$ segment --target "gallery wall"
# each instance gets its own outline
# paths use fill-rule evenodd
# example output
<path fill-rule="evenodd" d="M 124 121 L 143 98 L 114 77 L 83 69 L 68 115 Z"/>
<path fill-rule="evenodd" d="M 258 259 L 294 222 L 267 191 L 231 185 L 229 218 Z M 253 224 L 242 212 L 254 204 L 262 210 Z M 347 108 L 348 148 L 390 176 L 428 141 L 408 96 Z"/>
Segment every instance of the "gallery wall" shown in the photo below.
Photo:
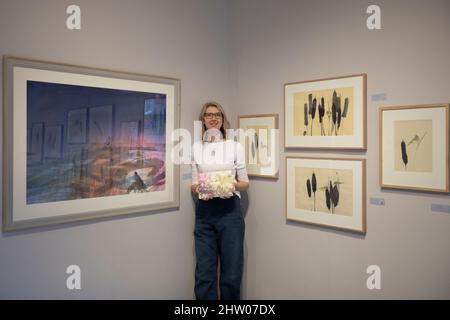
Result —
<path fill-rule="evenodd" d="M 222 0 L 173 0 L 135 0 L 125 3 L 118 0 L 76 1 L 81 9 L 81 30 L 67 30 L 66 25 L 66 9 L 73 1 L 30 1 L 0 0 L 0 55 L 9 55 L 32 59 L 120 71 L 169 77 L 181 79 L 181 127 L 193 131 L 193 124 L 204 101 L 212 99 L 222 101 L 225 106 L 230 105 L 231 88 L 229 60 L 228 5 Z M 190 166 L 182 165 L 180 182 L 180 210 L 154 214 L 146 213 L 124 217 L 88 221 L 0 234 L 0 298 L 39 299 L 55 298 L 110 299 L 192 299 L 194 282 L 193 203 L 188 191 L 190 186 Z M 81 269 L 81 290 L 67 290 L 66 285 L 66 267 L 77 264 Z M 132 113 L 128 112 L 120 117 L 132 117 Z"/>
<path fill-rule="evenodd" d="M 232 2 L 233 62 L 237 69 L 235 81 L 236 105 L 240 114 L 258 114 L 279 113 L 281 145 L 284 131 L 283 99 L 285 83 L 363 73 L 367 73 L 367 121 L 368 143 L 367 152 L 325 152 L 281 149 L 279 179 L 275 181 L 264 179 L 252 179 L 249 194 L 249 207 L 246 218 L 246 244 L 245 297 L 255 299 L 385 299 L 450 298 L 450 214 L 431 211 L 431 204 L 450 204 L 450 196 L 428 193 L 387 190 L 381 190 L 379 184 L 379 132 L 378 109 L 382 106 L 450 102 L 450 62 L 448 55 L 450 48 L 450 2 L 446 0 L 422 1 L 418 0 L 376 1 L 347 0 L 343 1 L 248 0 Z M 299 156 L 328 156 L 365 158 L 367 165 L 367 234 L 363 235 L 287 221 L 285 217 L 285 166 L 284 159 L 286 155 Z M 382 30 L 371 30 L 366 29 L 366 9 L 371 4 L 378 4 L 381 9 Z M 369 265 L 378 265 L 381 271 L 381 290 L 369 290 L 365 284 L 369 276 L 366 272 Z M 385 199 L 385 206 L 370 205 L 370 198 Z"/>

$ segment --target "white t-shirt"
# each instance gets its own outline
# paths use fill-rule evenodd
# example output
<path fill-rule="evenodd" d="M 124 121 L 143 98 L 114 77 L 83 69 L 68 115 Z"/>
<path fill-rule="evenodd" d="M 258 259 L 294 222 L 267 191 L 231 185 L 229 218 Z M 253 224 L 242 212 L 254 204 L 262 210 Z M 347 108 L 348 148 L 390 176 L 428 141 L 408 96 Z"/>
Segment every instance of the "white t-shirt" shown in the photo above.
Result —
<path fill-rule="evenodd" d="M 220 171 L 229 171 L 239 181 L 249 181 L 246 169 L 244 148 L 240 143 L 233 140 L 223 140 L 225 141 L 213 142 L 205 142 L 199 141 L 195 142 L 192 148 L 192 184 L 198 184 L 198 173 L 202 173 Z M 240 193 L 238 190 L 233 192 L 240 197 Z"/>

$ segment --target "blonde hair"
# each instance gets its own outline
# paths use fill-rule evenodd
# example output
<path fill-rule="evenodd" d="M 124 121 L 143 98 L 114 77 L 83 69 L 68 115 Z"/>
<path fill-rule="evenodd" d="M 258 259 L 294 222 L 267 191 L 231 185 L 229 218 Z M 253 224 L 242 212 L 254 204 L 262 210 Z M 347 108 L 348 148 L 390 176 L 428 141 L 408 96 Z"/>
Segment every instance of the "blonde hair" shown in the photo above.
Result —
<path fill-rule="evenodd" d="M 206 131 L 206 127 L 204 123 L 204 116 L 208 107 L 216 107 L 222 114 L 222 125 L 220 129 L 220 130 L 223 135 L 224 139 L 226 139 L 226 132 L 230 127 L 230 125 L 225 112 L 223 108 L 219 103 L 210 101 L 211 102 L 206 102 L 202 107 L 199 117 L 199 119 L 202 123 L 202 137 Z"/>

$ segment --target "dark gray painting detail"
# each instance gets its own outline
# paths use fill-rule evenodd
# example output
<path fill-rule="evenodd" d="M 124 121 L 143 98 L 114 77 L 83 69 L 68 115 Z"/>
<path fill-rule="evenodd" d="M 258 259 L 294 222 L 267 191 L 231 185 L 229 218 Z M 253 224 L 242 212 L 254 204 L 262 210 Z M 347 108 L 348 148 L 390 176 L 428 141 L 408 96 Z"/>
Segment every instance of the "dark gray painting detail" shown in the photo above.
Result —
<path fill-rule="evenodd" d="M 349 98 L 345 97 L 342 106 L 341 97 L 337 95 L 336 91 L 333 91 L 331 107 L 325 108 L 325 101 L 324 97 L 320 97 L 320 101 L 318 104 L 318 98 L 309 93 L 308 97 L 308 103 L 304 104 L 303 116 L 305 129 L 303 132 L 303 136 L 307 136 L 309 134 L 313 137 L 313 124 L 317 113 L 318 115 L 318 120 L 320 124 L 320 136 L 335 136 L 339 135 L 339 131 L 343 122 L 347 117 L 349 106 Z M 325 128 L 323 120 L 325 116 L 329 118 L 330 128 Z"/>
<path fill-rule="evenodd" d="M 317 187 L 317 182 L 315 173 L 313 171 L 311 181 L 308 177 L 307 182 L 307 189 L 308 197 L 311 198 L 311 193 L 313 193 L 313 200 L 314 202 L 313 211 L 316 211 L 316 206 L 315 202 Z"/>
<path fill-rule="evenodd" d="M 405 167 L 405 171 L 407 170 L 408 160 L 408 154 L 407 147 L 411 146 L 411 145 L 415 146 L 416 153 L 419 149 L 421 144 L 427 133 L 426 131 L 420 138 L 418 134 L 415 134 L 413 138 L 412 137 L 408 143 L 406 143 L 403 139 L 401 142 L 401 146 L 400 144 L 402 159 L 403 163 Z"/>
<path fill-rule="evenodd" d="M 325 198 L 326 206 L 332 215 L 335 211 L 335 208 L 338 207 L 340 194 L 339 189 L 339 185 L 343 183 L 339 180 L 339 176 L 334 180 L 330 179 L 322 186 L 318 188 L 318 182 L 316 176 L 314 172 L 312 172 L 311 179 L 309 177 L 306 181 L 306 185 L 307 193 L 308 197 L 313 199 L 313 211 L 316 211 L 316 194 L 317 190 L 322 190 L 325 194 Z"/>

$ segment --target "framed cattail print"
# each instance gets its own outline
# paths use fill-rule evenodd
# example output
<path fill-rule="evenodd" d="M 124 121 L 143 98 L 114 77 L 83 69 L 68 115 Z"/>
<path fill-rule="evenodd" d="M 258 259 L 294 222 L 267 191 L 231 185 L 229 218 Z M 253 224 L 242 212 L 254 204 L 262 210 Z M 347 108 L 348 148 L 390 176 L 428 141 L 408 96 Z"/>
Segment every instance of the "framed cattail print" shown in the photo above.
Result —
<path fill-rule="evenodd" d="M 363 233 L 366 233 L 366 199 L 365 176 L 365 159 L 357 159 L 317 158 L 286 157 L 286 219 L 295 221 Z"/>
<path fill-rule="evenodd" d="M 406 189 L 424 191 L 443 192 L 450 193 L 449 176 L 449 104 L 431 104 L 429 105 L 416 105 L 384 107 L 380 109 L 380 175 L 381 187 L 386 188 Z"/>
<path fill-rule="evenodd" d="M 246 169 L 249 176 L 264 178 L 278 178 L 278 159 L 279 155 L 278 142 L 278 114 L 262 114 L 258 115 L 242 115 L 238 117 L 239 140 L 244 147 L 245 151 Z"/>
<path fill-rule="evenodd" d="M 332 78 L 305 81 L 285 84 L 284 92 L 285 96 L 285 148 L 343 149 L 362 150 L 366 149 L 366 74 L 355 75 Z"/>

